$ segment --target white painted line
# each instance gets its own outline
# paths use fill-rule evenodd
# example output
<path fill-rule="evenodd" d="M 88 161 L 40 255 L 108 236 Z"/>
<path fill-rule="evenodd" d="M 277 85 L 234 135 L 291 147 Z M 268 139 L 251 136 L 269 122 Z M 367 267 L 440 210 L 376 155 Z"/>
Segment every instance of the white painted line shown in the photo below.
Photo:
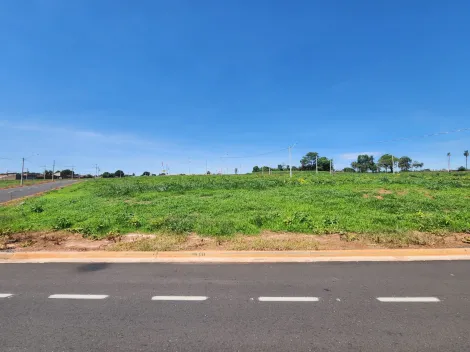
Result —
<path fill-rule="evenodd" d="M 100 299 L 104 299 L 108 297 L 108 295 L 100 295 L 80 294 L 54 294 L 49 296 L 49 298 L 54 299 L 90 299 L 95 300 Z"/>
<path fill-rule="evenodd" d="M 381 302 L 388 302 L 403 303 L 408 302 L 419 303 L 423 303 L 440 302 L 439 298 L 433 297 L 377 297 L 377 299 Z"/>
<path fill-rule="evenodd" d="M 259 297 L 258 300 L 264 302 L 316 302 L 320 301 L 318 297 Z"/>
<path fill-rule="evenodd" d="M 12 296 L 14 294 L 0 294 L 0 298 L 7 298 Z"/>
<path fill-rule="evenodd" d="M 208 297 L 204 296 L 154 296 L 153 295 L 152 300 L 157 301 L 204 301 L 208 299 Z"/>

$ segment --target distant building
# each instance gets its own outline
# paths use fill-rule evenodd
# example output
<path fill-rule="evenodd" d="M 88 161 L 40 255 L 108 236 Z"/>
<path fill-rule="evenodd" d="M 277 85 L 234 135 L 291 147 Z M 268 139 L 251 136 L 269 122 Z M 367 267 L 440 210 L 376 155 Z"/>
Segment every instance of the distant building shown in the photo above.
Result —
<path fill-rule="evenodd" d="M 3 180 L 15 180 L 17 179 L 17 173 L 3 173 L 1 174 L 0 175 L 0 181 Z M 21 175 L 19 174 L 18 174 L 19 177 Z"/>

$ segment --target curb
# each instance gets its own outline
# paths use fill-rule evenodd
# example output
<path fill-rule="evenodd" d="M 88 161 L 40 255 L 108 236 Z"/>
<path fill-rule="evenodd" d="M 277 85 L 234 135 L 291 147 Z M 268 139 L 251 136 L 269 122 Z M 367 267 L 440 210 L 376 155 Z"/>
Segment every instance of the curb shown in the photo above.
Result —
<path fill-rule="evenodd" d="M 170 252 L 118 252 L 100 251 L 78 252 L 28 252 L 0 253 L 0 263 L 56 263 L 92 262 L 131 263 L 149 262 L 158 263 L 252 263 L 259 262 L 263 263 L 290 262 L 335 262 L 398 261 L 470 260 L 470 248 L 450 248 L 446 249 L 395 249 L 308 251 L 198 251 Z"/>

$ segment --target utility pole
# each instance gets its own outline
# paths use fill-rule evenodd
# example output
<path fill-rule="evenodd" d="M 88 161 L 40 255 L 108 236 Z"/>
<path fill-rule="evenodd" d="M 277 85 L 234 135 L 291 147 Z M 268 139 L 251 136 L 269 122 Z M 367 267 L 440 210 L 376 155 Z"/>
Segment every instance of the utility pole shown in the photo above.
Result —
<path fill-rule="evenodd" d="M 45 181 L 46 177 L 46 170 L 47 166 L 46 165 L 42 166 L 39 166 L 44 168 L 44 173 L 43 178 Z"/>
<path fill-rule="evenodd" d="M 70 167 L 72 172 L 71 179 L 72 177 L 72 181 L 74 177 L 74 167 L 76 166 L 72 165 L 66 165 L 66 167 Z"/>
<path fill-rule="evenodd" d="M 449 153 L 451 152 L 447 153 L 448 159 L 448 171 L 450 174 L 450 163 L 451 153 Z"/>
<path fill-rule="evenodd" d="M 288 147 L 289 157 L 289 162 L 290 174 L 290 178 L 292 178 L 292 157 L 291 152 L 292 146 L 290 146 Z"/>
<path fill-rule="evenodd" d="M 24 163 L 25 159 L 23 156 L 22 160 L 22 164 L 21 175 L 21 179 L 20 184 L 22 187 L 24 182 L 23 181 L 24 165 Z"/>
<path fill-rule="evenodd" d="M 54 178 L 55 168 L 55 160 L 53 161 L 52 174 L 52 182 L 54 182 Z"/>

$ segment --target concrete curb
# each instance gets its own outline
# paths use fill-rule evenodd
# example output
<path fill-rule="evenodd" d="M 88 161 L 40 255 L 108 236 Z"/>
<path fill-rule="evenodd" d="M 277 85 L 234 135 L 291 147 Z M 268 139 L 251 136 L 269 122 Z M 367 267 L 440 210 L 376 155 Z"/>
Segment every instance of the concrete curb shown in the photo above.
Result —
<path fill-rule="evenodd" d="M 127 263 L 151 262 L 158 263 L 252 263 L 259 262 L 263 263 L 288 262 L 348 262 L 371 261 L 418 261 L 441 260 L 470 260 L 470 248 L 450 248 L 448 249 L 393 249 L 359 250 L 308 251 L 198 251 L 170 252 L 118 252 L 100 251 L 78 252 L 28 252 L 0 253 L 0 263 L 17 263 L 94 262 Z"/>

